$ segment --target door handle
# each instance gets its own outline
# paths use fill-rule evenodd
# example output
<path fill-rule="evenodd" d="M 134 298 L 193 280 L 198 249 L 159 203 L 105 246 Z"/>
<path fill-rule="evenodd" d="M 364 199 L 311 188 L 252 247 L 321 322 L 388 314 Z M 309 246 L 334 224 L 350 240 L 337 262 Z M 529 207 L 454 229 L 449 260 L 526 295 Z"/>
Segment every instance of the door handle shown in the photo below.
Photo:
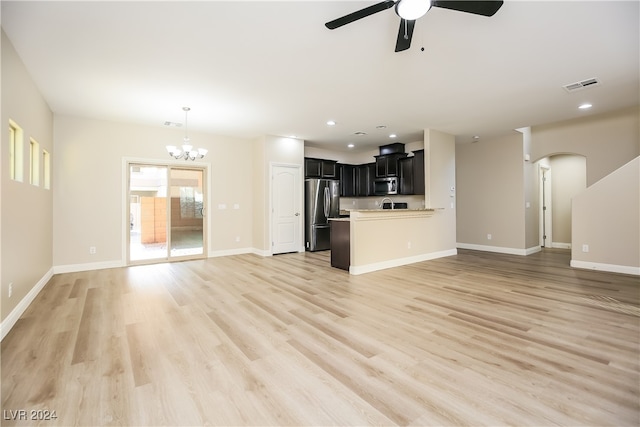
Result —
<path fill-rule="evenodd" d="M 301 214 L 297 212 L 293 215 L 298 216 Z"/>
<path fill-rule="evenodd" d="M 324 187 L 324 212 L 325 218 L 328 218 L 330 211 L 330 192 L 328 187 Z"/>

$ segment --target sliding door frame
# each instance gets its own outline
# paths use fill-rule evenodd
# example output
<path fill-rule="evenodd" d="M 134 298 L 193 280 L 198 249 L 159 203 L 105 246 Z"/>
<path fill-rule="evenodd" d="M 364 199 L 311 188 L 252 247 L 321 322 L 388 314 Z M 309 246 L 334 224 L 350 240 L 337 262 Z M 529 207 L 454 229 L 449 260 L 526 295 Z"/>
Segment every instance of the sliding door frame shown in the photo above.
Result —
<path fill-rule="evenodd" d="M 164 162 L 152 159 L 136 158 L 123 158 L 122 171 L 122 192 L 123 196 L 122 215 L 122 258 L 125 265 L 139 265 L 182 261 L 207 258 L 209 254 L 209 232 L 211 224 L 210 208 L 211 198 L 209 192 L 211 185 L 210 163 L 189 161 L 172 161 Z M 167 167 L 167 189 L 168 193 L 167 214 L 167 256 L 162 258 L 139 260 L 130 260 L 130 181 L 129 183 L 131 165 L 162 167 Z M 171 182 L 170 169 L 201 170 L 203 174 L 204 213 L 203 218 L 203 250 L 201 255 L 171 256 L 171 204 L 170 200 Z"/>

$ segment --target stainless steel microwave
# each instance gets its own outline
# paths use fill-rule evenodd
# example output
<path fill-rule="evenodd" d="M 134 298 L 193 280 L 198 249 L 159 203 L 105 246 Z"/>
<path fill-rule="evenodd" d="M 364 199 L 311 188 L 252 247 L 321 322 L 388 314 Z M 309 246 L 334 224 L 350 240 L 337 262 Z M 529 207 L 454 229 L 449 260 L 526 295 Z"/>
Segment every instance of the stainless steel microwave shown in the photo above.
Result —
<path fill-rule="evenodd" d="M 376 178 L 374 181 L 374 195 L 393 195 L 398 194 L 398 177 L 387 177 L 383 178 Z"/>

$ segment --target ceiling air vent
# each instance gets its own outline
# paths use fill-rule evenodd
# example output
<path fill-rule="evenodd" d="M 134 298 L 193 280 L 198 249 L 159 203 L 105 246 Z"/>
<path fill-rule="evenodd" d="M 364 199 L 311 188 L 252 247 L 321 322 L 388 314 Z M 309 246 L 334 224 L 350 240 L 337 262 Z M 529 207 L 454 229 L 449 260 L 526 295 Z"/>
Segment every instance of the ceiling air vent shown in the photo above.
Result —
<path fill-rule="evenodd" d="M 565 85 L 563 87 L 566 91 L 570 93 L 576 91 L 584 89 L 588 87 L 596 86 L 600 85 L 600 82 L 595 78 L 585 80 Z"/>

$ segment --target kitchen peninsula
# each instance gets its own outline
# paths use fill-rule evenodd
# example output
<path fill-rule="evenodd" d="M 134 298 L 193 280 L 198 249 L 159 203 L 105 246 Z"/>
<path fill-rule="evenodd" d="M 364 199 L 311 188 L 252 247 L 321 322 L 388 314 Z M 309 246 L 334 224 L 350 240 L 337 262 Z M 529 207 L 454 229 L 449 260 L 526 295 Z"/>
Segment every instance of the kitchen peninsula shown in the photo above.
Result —
<path fill-rule="evenodd" d="M 438 225 L 437 217 L 440 209 L 426 209 L 377 209 L 351 210 L 349 217 L 331 219 L 332 266 L 344 269 L 355 275 L 398 266 L 456 254 L 456 251 L 436 251 L 437 243 L 431 239 L 433 227 Z"/>

